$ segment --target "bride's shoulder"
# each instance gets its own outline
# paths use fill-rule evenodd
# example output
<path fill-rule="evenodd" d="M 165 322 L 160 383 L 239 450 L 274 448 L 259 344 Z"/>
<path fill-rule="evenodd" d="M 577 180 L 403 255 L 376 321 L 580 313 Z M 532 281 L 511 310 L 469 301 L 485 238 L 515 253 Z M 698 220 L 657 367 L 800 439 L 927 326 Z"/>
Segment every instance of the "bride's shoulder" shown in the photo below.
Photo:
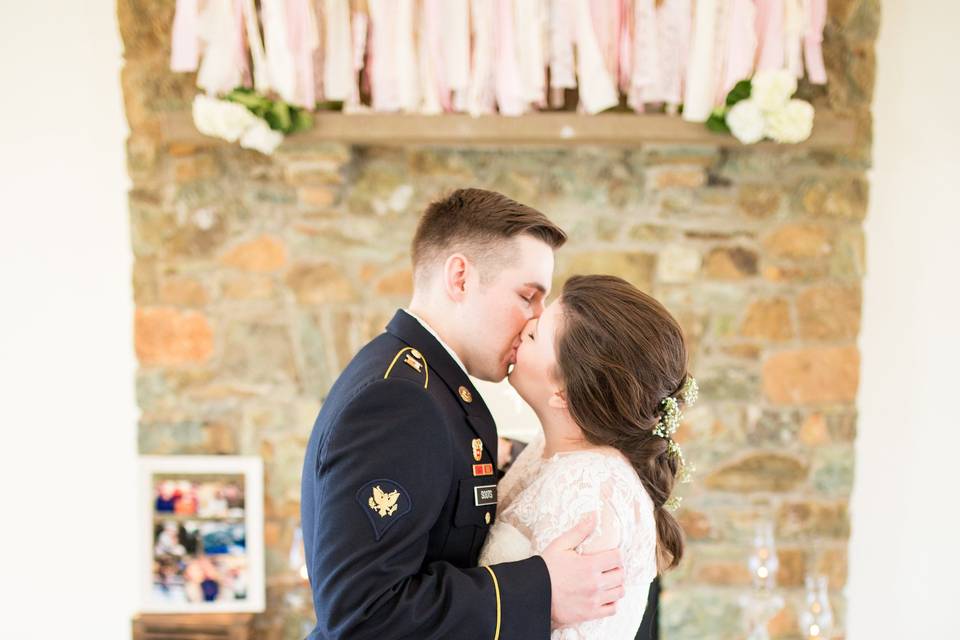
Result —
<path fill-rule="evenodd" d="M 610 476 L 633 472 L 633 468 L 621 452 L 611 447 L 594 447 L 592 448 L 555 454 L 546 460 L 559 473 L 567 473 L 575 471 L 598 471 L 602 477 L 606 478 Z"/>
<path fill-rule="evenodd" d="M 546 460 L 540 474 L 540 482 L 555 485 L 567 486 L 573 484 L 585 490 L 602 491 L 606 499 L 619 503 L 647 503 L 650 499 L 636 471 L 628 459 L 616 449 L 600 447 L 581 451 L 557 454 Z"/>
<path fill-rule="evenodd" d="M 557 453 L 542 460 L 542 466 L 540 474 L 542 481 L 564 485 L 575 484 L 584 488 L 591 487 L 599 487 L 609 483 L 619 472 L 618 461 L 608 453 L 598 449 L 584 449 L 586 450 Z"/>

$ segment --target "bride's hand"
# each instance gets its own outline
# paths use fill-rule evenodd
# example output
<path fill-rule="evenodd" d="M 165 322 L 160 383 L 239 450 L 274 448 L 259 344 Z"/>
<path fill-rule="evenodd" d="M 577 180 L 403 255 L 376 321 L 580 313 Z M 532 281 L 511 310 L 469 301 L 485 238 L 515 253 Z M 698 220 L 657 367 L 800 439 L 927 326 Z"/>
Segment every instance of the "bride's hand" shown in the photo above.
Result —
<path fill-rule="evenodd" d="M 619 550 L 615 549 L 594 554 L 582 555 L 575 550 L 591 533 L 596 525 L 595 516 L 591 514 L 585 518 L 574 528 L 555 539 L 541 554 L 547 566 L 551 581 L 551 620 L 557 627 L 614 615 L 616 611 L 616 604 L 624 595 L 622 563 Z"/>

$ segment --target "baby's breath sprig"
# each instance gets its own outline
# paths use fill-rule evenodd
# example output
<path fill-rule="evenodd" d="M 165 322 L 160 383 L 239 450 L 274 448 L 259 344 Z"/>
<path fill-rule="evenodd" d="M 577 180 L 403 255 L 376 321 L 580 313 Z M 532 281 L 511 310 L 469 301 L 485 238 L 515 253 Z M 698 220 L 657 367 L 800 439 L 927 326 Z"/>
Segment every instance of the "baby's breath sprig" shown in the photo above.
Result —
<path fill-rule="evenodd" d="M 690 407 L 698 400 L 699 388 L 697 381 L 693 376 L 687 376 L 680 394 L 686 407 Z"/>
<path fill-rule="evenodd" d="M 653 433 L 656 435 L 666 439 L 670 439 L 679 427 L 680 421 L 682 415 L 676 398 L 669 396 L 661 401 L 661 419 L 654 428 Z"/>
<path fill-rule="evenodd" d="M 671 439 L 668 445 L 668 455 L 675 457 L 678 461 L 678 467 L 677 478 L 680 483 L 688 483 L 692 481 L 692 475 L 695 469 L 692 465 L 688 465 L 683 454 L 681 447 L 677 442 Z"/>
<path fill-rule="evenodd" d="M 692 481 L 692 475 L 695 470 L 692 466 L 687 464 L 680 445 L 673 438 L 679 427 L 682 417 L 680 406 L 677 397 L 669 396 L 660 401 L 660 418 L 652 430 L 653 434 L 668 441 L 667 454 L 677 459 L 677 478 L 680 483 L 688 483 Z M 684 407 L 690 407 L 696 402 L 699 392 L 698 384 L 693 376 L 687 376 L 678 395 L 683 403 Z M 682 500 L 681 496 L 672 496 L 664 503 L 664 507 L 675 512 L 679 507 Z"/>

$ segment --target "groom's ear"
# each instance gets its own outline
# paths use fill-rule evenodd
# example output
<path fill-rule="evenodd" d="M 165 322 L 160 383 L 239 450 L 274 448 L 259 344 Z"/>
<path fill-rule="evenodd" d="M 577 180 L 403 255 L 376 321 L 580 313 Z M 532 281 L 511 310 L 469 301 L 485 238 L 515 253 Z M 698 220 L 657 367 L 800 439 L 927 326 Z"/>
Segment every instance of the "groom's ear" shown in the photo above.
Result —
<path fill-rule="evenodd" d="M 558 388 L 553 391 L 548 400 L 548 406 L 556 409 L 565 410 L 568 408 L 568 404 L 564 390 Z"/>
<path fill-rule="evenodd" d="M 457 302 L 462 301 L 465 295 L 468 264 L 467 258 L 463 254 L 455 253 L 448 257 L 444 264 L 443 279 L 445 290 L 448 296 L 453 300 Z"/>

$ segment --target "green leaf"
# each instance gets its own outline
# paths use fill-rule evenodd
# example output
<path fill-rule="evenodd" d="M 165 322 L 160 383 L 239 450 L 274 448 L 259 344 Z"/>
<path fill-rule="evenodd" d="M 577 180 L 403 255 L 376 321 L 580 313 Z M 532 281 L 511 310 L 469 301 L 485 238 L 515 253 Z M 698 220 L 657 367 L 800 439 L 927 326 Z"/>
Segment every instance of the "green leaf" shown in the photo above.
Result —
<path fill-rule="evenodd" d="M 260 118 L 265 119 L 267 115 L 270 111 L 272 107 L 272 102 L 268 100 L 263 102 L 252 108 L 248 107 L 256 116 Z"/>
<path fill-rule="evenodd" d="M 752 90 L 752 84 L 750 80 L 741 80 L 731 89 L 726 98 L 726 106 L 732 106 L 738 102 L 750 97 Z"/>
<path fill-rule="evenodd" d="M 302 109 L 295 109 L 293 112 L 292 132 L 296 132 L 308 130 L 313 127 L 313 117 L 311 113 Z"/>
<path fill-rule="evenodd" d="M 708 129 L 717 133 L 730 134 L 731 132 L 727 124 L 723 115 L 719 115 L 716 113 L 711 114 L 705 124 Z"/>
<path fill-rule="evenodd" d="M 235 90 L 225 96 L 227 100 L 240 104 L 253 111 L 264 107 L 265 103 L 269 103 L 268 99 L 255 93 L 246 91 Z"/>
<path fill-rule="evenodd" d="M 282 126 L 278 118 L 272 110 L 267 112 L 263 115 L 263 119 L 267 122 L 271 129 L 279 131 L 283 131 Z"/>
<path fill-rule="evenodd" d="M 290 133 L 292 129 L 292 119 L 289 105 L 282 101 L 277 101 L 273 103 L 268 115 L 268 123 L 270 123 L 271 127 L 284 133 Z M 272 115 L 276 126 L 270 120 L 269 115 Z"/>

